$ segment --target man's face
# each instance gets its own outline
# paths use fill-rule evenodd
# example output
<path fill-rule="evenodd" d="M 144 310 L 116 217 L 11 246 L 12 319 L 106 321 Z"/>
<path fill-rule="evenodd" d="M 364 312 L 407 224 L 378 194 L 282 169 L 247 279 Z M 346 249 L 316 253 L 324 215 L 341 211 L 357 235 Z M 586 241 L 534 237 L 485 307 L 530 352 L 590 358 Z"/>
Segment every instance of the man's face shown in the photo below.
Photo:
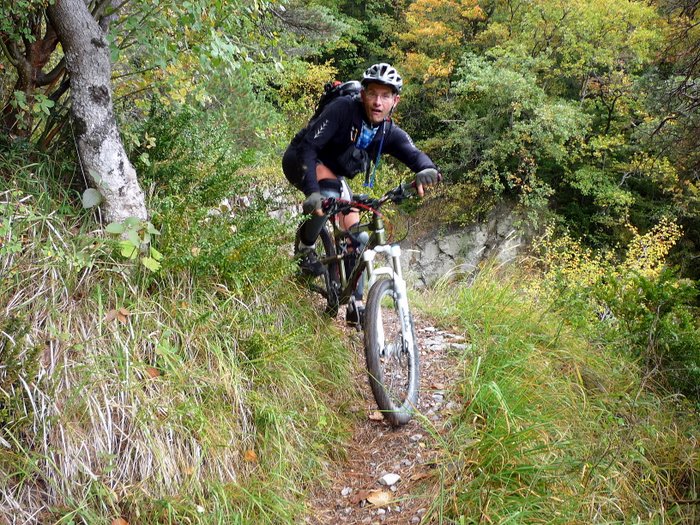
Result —
<path fill-rule="evenodd" d="M 361 92 L 361 99 L 367 116 L 371 124 L 375 125 L 379 124 L 387 117 L 394 106 L 398 103 L 400 96 L 394 94 L 392 88 L 386 85 L 374 83 L 369 83 Z"/>

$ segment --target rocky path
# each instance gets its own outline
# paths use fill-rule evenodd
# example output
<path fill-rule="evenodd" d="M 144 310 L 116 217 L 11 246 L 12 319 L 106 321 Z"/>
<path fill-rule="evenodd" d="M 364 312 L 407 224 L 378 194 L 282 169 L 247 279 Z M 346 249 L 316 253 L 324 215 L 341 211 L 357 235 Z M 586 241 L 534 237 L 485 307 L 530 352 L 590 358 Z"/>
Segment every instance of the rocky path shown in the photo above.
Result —
<path fill-rule="evenodd" d="M 438 330 L 428 322 L 416 317 L 416 331 L 419 342 L 421 373 L 419 408 L 421 415 L 402 427 L 392 428 L 377 411 L 366 376 L 361 333 L 346 329 L 346 334 L 355 351 L 356 361 L 355 387 L 363 394 L 362 406 L 358 407 L 359 417 L 347 450 L 347 460 L 329 467 L 331 486 L 317 486 L 309 504 L 312 512 L 305 522 L 312 525 L 339 524 L 408 524 L 429 523 L 429 510 L 437 490 L 436 462 L 439 458 L 440 444 L 439 436 L 445 431 L 445 424 L 450 414 L 458 407 L 459 400 L 448 397 L 448 386 L 453 384 L 456 367 L 455 355 L 465 348 L 466 343 L 461 335 Z"/>

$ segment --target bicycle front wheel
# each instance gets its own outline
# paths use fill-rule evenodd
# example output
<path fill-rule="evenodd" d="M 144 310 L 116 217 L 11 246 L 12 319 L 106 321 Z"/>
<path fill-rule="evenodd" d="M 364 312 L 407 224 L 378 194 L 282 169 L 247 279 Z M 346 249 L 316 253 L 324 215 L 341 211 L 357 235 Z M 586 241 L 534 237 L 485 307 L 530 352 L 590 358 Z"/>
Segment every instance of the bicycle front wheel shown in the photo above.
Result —
<path fill-rule="evenodd" d="M 371 388 L 379 408 L 390 423 L 396 426 L 404 424 L 410 420 L 418 401 L 419 365 L 418 351 L 413 323 L 410 312 L 402 306 L 398 299 L 398 295 L 393 279 L 383 279 L 376 282 L 369 291 L 365 313 L 365 354 Z"/>

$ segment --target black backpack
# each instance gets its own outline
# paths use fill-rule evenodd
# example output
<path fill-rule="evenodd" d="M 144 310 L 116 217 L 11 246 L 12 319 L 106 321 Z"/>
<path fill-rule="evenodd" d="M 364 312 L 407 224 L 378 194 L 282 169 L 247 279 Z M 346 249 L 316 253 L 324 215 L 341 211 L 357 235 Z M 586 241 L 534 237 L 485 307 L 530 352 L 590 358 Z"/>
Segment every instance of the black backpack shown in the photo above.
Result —
<path fill-rule="evenodd" d="M 291 145 L 294 146 L 298 145 L 314 122 L 321 114 L 327 105 L 332 101 L 342 96 L 353 97 L 359 97 L 361 86 L 360 82 L 356 81 L 348 81 L 346 82 L 334 81 L 325 84 L 324 88 L 324 92 L 319 99 L 315 110 L 306 127 L 299 132 L 292 141 Z M 341 154 L 338 160 L 340 165 L 344 167 L 344 171 L 337 173 L 350 179 L 359 173 L 367 173 L 370 166 L 370 160 L 365 150 L 358 149 L 352 144 L 346 151 Z"/>
<path fill-rule="evenodd" d="M 361 90 L 361 86 L 360 82 L 352 80 L 352 81 L 343 82 L 337 81 L 327 82 L 324 87 L 324 92 L 319 99 L 314 113 L 309 122 L 314 121 L 322 112 L 325 107 L 333 100 L 341 96 L 348 96 L 352 97 L 359 96 Z"/>

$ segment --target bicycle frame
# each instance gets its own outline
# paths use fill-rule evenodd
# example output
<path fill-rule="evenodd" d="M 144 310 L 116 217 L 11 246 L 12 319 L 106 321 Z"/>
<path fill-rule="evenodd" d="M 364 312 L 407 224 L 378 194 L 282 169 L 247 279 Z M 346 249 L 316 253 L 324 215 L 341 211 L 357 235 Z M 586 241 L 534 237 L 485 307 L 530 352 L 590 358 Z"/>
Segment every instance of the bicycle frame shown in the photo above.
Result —
<path fill-rule="evenodd" d="M 347 304 L 350 300 L 362 273 L 366 273 L 367 280 L 366 287 L 368 291 L 380 276 L 385 275 L 394 281 L 397 298 L 408 312 L 407 284 L 403 277 L 400 260 L 401 254 L 401 247 L 397 244 L 387 244 L 383 218 L 374 212 L 371 221 L 360 225 L 353 229 L 353 233 L 370 232 L 370 238 L 360 257 L 348 276 L 343 261 L 348 255 L 347 251 L 336 254 L 338 262 L 341 285 L 339 297 L 340 304 Z M 333 215 L 330 219 L 333 229 L 333 236 L 336 246 L 339 246 L 347 234 L 338 224 L 337 215 Z M 390 261 L 390 265 L 375 267 L 375 261 L 377 254 L 386 254 Z"/>
<path fill-rule="evenodd" d="M 326 313 L 333 317 L 337 317 L 339 305 L 349 304 L 352 308 L 347 314 L 365 312 L 351 323 L 349 314 L 346 320 L 363 333 L 365 358 L 371 390 L 379 408 L 390 423 L 395 426 L 407 423 L 415 413 L 419 389 L 419 351 L 412 317 L 409 309 L 407 287 L 400 261 L 402 251 L 398 243 L 388 243 L 383 218 L 378 209 L 387 202 L 398 203 L 407 198 L 407 185 L 400 185 L 377 200 L 362 194 L 351 201 L 328 198 L 321 207 L 330 222 L 325 224 L 314 248 L 317 259 L 324 267 L 323 273 L 309 273 L 311 289 L 326 298 Z M 371 218 L 351 228 L 349 233 L 341 225 L 341 214 L 359 209 L 371 212 Z M 356 286 L 364 273 L 367 278 L 364 309 L 360 310 L 355 303 Z M 355 235 L 370 235 L 366 243 L 358 243 Z M 352 268 L 345 267 L 349 261 L 355 261 Z M 353 253 L 359 245 L 364 245 L 363 250 Z M 301 252 L 295 243 L 295 253 Z M 376 259 L 381 255 L 381 263 Z"/>
<path fill-rule="evenodd" d="M 325 267 L 325 273 L 316 276 L 323 279 L 323 285 L 311 287 L 327 299 L 326 312 L 335 317 L 340 305 L 349 303 L 354 306 L 356 286 L 364 273 L 367 278 L 367 291 L 364 315 L 356 325 L 363 332 L 365 356 L 371 389 L 378 406 L 392 425 L 398 426 L 407 423 L 415 412 L 419 388 L 419 353 L 408 303 L 407 284 L 403 276 L 400 259 L 402 251 L 398 244 L 388 242 L 382 215 L 378 211 L 383 204 L 388 202 L 399 203 L 412 194 L 413 184 L 402 184 L 375 200 L 363 194 L 352 201 L 329 198 L 322 204 L 322 211 L 327 214 L 330 222 L 321 233 L 315 255 L 324 254 L 318 259 Z M 370 211 L 371 219 L 351 228 L 349 233 L 340 227 L 340 214 L 359 209 Z M 352 250 L 359 245 L 353 237 L 359 234 L 370 234 L 363 250 L 355 254 Z M 355 259 L 353 268 L 346 268 L 346 262 Z M 381 264 L 376 258 L 382 255 Z"/>

